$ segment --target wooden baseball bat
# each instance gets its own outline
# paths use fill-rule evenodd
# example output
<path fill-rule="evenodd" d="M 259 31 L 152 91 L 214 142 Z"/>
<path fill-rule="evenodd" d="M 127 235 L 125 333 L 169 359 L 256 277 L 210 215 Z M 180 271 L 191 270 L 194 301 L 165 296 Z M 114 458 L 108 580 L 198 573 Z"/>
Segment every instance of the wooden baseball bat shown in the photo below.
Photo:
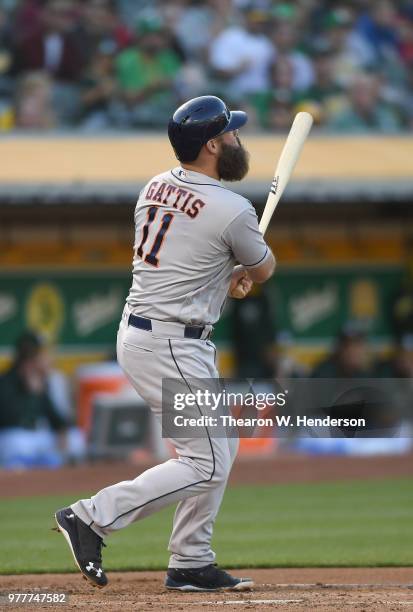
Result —
<path fill-rule="evenodd" d="M 296 115 L 280 156 L 265 207 L 259 224 L 259 228 L 264 235 L 276 207 L 287 185 L 299 156 L 303 146 L 313 124 L 313 118 L 308 112 L 301 112 Z"/>

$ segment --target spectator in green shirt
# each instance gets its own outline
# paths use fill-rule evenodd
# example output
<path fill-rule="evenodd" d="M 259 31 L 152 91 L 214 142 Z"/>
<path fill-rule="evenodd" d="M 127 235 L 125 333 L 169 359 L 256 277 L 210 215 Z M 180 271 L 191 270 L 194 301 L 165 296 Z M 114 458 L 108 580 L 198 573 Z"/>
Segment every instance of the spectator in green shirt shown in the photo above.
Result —
<path fill-rule="evenodd" d="M 10 368 L 0 379 L 0 465 L 7 468 L 26 467 L 57 467 L 63 463 L 64 454 L 68 450 L 68 442 L 72 428 L 70 419 L 63 416 L 54 400 L 48 384 L 52 369 L 47 349 L 39 337 L 32 333 L 25 333 L 17 342 L 15 358 Z"/>
<path fill-rule="evenodd" d="M 175 81 L 181 67 L 181 60 L 176 52 L 171 46 L 169 38 L 159 22 L 151 21 L 145 21 L 141 26 L 136 45 L 121 52 L 116 61 L 116 74 L 121 104 L 118 108 L 117 122 L 123 124 L 128 125 L 163 126 L 178 102 L 175 85 Z"/>
<path fill-rule="evenodd" d="M 360 324 L 350 321 L 344 326 L 339 335 L 336 342 L 335 350 L 324 360 L 316 366 L 312 374 L 313 378 L 365 378 L 373 375 L 370 360 L 370 355 L 365 332 Z"/>
<path fill-rule="evenodd" d="M 294 118 L 294 106 L 298 99 L 293 83 L 293 67 L 291 61 L 285 57 L 281 57 L 273 65 L 271 71 L 271 81 L 269 90 L 256 93 L 250 96 L 249 100 L 255 111 L 259 125 L 265 129 L 269 129 L 275 131 L 288 131 Z"/>
<path fill-rule="evenodd" d="M 336 115 L 337 113 L 342 111 L 346 101 L 345 92 L 342 86 L 338 83 L 334 69 L 334 59 L 328 46 L 319 44 L 313 51 L 312 55 L 315 79 L 312 85 L 297 96 L 297 100 L 301 108 L 305 109 L 304 105 L 312 104 L 316 112 L 312 112 L 319 124 L 324 124 L 332 114 Z"/>
<path fill-rule="evenodd" d="M 327 127 L 339 132 L 380 132 L 389 133 L 402 129 L 400 117 L 394 112 L 392 108 L 381 101 L 381 86 L 379 78 L 373 75 L 365 74 L 356 77 L 353 83 L 350 92 L 350 103 L 348 107 L 332 116 Z"/>

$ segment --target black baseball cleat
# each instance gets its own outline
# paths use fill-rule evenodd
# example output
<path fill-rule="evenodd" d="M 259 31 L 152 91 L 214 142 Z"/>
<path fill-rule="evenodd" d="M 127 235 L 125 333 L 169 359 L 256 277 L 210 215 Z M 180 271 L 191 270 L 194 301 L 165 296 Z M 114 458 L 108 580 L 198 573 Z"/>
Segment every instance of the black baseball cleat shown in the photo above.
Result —
<path fill-rule="evenodd" d="M 185 569 L 177 568 L 168 568 L 165 583 L 166 589 L 188 592 L 211 591 L 239 591 L 250 590 L 254 585 L 253 580 L 248 578 L 237 578 L 220 569 L 213 564 L 208 565 L 200 568 Z"/>
<path fill-rule="evenodd" d="M 101 537 L 96 534 L 91 528 L 78 517 L 74 513 L 70 507 L 56 511 L 55 518 L 57 525 L 57 530 L 61 532 L 65 538 L 70 548 L 76 563 L 85 578 L 95 586 L 102 588 L 107 585 L 108 581 L 102 566 L 101 548 L 105 545 Z"/>

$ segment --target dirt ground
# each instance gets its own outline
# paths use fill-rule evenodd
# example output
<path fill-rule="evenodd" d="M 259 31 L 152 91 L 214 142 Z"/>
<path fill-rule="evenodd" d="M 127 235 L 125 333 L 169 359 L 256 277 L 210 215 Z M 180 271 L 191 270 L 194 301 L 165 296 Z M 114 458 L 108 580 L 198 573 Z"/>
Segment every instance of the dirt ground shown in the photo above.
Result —
<path fill-rule="evenodd" d="M 234 572 L 252 577 L 257 584 L 252 591 L 243 593 L 201 593 L 195 594 L 168 592 L 163 586 L 163 572 L 130 572 L 109 574 L 110 584 L 103 590 L 91 587 L 78 574 L 7 576 L 0 577 L 0 592 L 67 593 L 67 600 L 65 604 L 14 605 L 5 603 L 0 604 L 0 610 L 20 610 L 63 609 L 69 612 L 82 610 L 103 611 L 181 611 L 195 612 L 207 610 L 273 610 L 277 609 L 306 612 L 344 610 L 361 612 L 365 610 L 405 611 L 413 608 L 413 576 L 413 568 L 349 568 L 307 569 L 266 569 Z"/>
<path fill-rule="evenodd" d="M 163 572 L 122 572 L 109 574 L 110 584 L 103 591 L 88 585 L 79 574 L 0 576 L 0 610 L 37 610 L 46 609 L 74 611 L 160 611 L 247 610 L 273 610 L 277 609 L 308 612 L 331 611 L 339 609 L 351 611 L 398 611 L 413 610 L 413 568 L 287 568 L 275 569 L 235 570 L 234 574 L 253 577 L 256 585 L 253 591 L 246 593 L 210 593 L 188 594 L 167 592 L 163 586 Z M 413 476 L 413 456 L 363 458 L 290 456 L 280 455 L 270 459 L 239 459 L 235 464 L 231 478 L 231 484 L 338 481 Z M 54 494 L 96 490 L 118 481 L 135 477 L 150 464 L 139 464 L 112 462 L 73 467 L 47 472 L 40 470 L 16 472 L 0 472 L 0 485 L 1 497 Z M 39 593 L 67 593 L 67 601 L 63 604 L 9 604 L 5 594 L 18 592 Z"/>
<path fill-rule="evenodd" d="M 273 484 L 299 482 L 313 482 L 374 479 L 413 476 L 413 455 L 365 457 L 315 456 L 282 454 L 269 458 L 238 458 L 233 467 L 229 484 Z M 104 487 L 120 481 L 134 478 L 154 463 L 117 462 L 103 462 L 88 464 L 56 470 L 0 471 L 0 497 L 77 493 L 89 491 L 93 493 Z"/>

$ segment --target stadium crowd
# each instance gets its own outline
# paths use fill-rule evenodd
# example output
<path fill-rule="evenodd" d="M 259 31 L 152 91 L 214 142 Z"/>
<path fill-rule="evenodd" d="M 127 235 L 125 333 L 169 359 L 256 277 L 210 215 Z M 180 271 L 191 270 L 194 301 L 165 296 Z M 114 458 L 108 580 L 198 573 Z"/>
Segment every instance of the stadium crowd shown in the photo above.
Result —
<path fill-rule="evenodd" d="M 267 0 L 96 0 L 0 0 L 0 132 L 14 129 L 39 130 L 78 128 L 86 132 L 108 129 L 161 129 L 174 108 L 186 98 L 213 92 L 225 98 L 229 104 L 244 107 L 250 114 L 250 129 L 282 131 L 289 127 L 293 114 L 299 110 L 310 110 L 321 128 L 340 132 L 373 131 L 388 132 L 413 129 L 413 0 L 297 0 L 293 2 Z"/>

